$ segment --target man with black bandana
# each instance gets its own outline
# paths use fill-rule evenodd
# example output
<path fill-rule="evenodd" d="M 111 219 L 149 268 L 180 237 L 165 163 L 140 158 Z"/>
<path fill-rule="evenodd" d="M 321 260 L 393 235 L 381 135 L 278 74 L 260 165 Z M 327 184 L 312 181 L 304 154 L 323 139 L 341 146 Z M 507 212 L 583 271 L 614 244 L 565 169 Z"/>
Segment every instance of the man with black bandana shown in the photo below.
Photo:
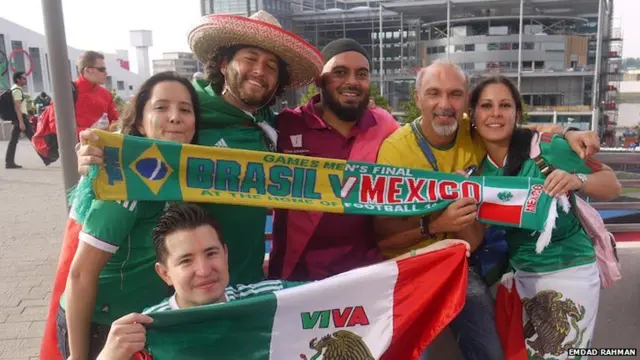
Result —
<path fill-rule="evenodd" d="M 321 92 L 307 103 L 294 110 L 286 110 L 278 115 L 277 121 L 278 137 L 277 150 L 282 153 L 356 161 L 375 162 L 378 150 L 383 140 L 399 127 L 391 115 L 383 109 L 369 106 L 370 76 L 370 56 L 362 46 L 353 39 L 338 39 L 328 44 L 322 51 L 325 61 L 321 76 L 315 82 Z M 371 216 L 353 215 L 287 210 L 275 210 L 273 233 L 273 248 L 270 259 L 269 278 L 302 281 L 318 280 L 353 269 L 382 261 L 383 257 L 377 246 L 373 232 L 373 220 Z"/>

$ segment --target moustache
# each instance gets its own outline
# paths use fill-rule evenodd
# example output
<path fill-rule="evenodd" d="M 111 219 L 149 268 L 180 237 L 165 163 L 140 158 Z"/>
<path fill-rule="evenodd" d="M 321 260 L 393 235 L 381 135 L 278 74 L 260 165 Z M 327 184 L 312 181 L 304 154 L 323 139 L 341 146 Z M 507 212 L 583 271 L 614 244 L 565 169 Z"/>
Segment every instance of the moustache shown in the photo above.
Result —
<path fill-rule="evenodd" d="M 348 92 L 352 92 L 358 95 L 361 95 L 362 91 L 357 87 L 351 86 L 345 86 L 338 89 L 339 94 L 340 93 Z"/>
<path fill-rule="evenodd" d="M 249 81 L 250 80 L 259 83 L 264 89 L 268 88 L 268 84 L 265 80 L 257 78 L 251 78 L 247 77 L 246 79 L 245 77 L 245 81 Z"/>
<path fill-rule="evenodd" d="M 454 109 L 445 109 L 443 110 L 437 111 L 433 113 L 434 116 L 447 117 L 453 117 L 457 114 L 456 113 Z"/>

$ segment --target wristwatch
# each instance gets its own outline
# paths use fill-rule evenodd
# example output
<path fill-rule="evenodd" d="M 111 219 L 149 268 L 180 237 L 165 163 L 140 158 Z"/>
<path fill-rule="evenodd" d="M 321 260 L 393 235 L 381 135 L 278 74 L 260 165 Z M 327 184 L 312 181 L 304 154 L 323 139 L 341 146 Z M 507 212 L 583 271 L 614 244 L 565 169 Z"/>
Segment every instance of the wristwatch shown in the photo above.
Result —
<path fill-rule="evenodd" d="M 582 185 L 579 191 L 583 191 L 586 185 L 588 178 L 589 177 L 585 174 L 579 173 L 575 173 L 576 177 L 581 181 Z"/>

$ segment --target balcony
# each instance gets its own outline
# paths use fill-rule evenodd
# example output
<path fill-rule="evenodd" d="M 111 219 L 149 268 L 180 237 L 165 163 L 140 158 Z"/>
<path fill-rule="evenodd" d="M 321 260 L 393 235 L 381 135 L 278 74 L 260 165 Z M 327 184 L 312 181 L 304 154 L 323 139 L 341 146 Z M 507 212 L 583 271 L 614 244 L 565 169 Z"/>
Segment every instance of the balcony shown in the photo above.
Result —
<path fill-rule="evenodd" d="M 614 102 L 603 103 L 603 109 L 606 111 L 613 111 L 617 110 L 617 104 Z"/>

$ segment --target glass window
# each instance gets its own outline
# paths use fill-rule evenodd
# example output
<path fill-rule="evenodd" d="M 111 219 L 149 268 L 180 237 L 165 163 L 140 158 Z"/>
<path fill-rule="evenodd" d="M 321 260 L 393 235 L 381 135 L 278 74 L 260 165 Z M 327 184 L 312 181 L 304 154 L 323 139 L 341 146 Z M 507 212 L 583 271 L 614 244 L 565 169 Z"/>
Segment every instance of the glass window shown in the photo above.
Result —
<path fill-rule="evenodd" d="M 500 43 L 500 50 L 510 50 L 511 48 L 511 43 Z"/>
<path fill-rule="evenodd" d="M 40 55 L 40 49 L 36 48 L 30 47 L 29 52 L 31 59 L 33 72 L 32 73 L 32 78 L 33 82 L 34 92 L 39 92 L 44 91 L 44 85 L 43 80 L 42 67 Z"/>
<path fill-rule="evenodd" d="M 4 35 L 0 33 L 0 73 L 4 72 L 4 66 L 5 60 L 9 60 L 8 59 L 9 54 L 6 54 L 6 50 L 5 46 Z M 0 81 L 0 90 L 8 89 L 11 85 L 11 81 L 9 75 L 9 70 L 3 75 L 1 76 Z"/>
<path fill-rule="evenodd" d="M 452 27 L 452 36 L 455 37 L 462 37 L 467 36 L 467 26 L 454 26 L 456 27 Z"/>
<path fill-rule="evenodd" d="M 488 50 L 491 51 L 498 50 L 499 48 L 499 44 L 497 43 L 489 43 L 487 47 Z"/>
<path fill-rule="evenodd" d="M 489 28 L 489 35 L 508 35 L 509 33 L 509 31 L 508 26 L 493 26 Z"/>
<path fill-rule="evenodd" d="M 475 51 L 475 44 L 466 44 L 464 50 L 464 51 L 469 52 Z"/>
<path fill-rule="evenodd" d="M 124 90 L 125 88 L 124 81 L 117 81 L 117 90 Z"/>
<path fill-rule="evenodd" d="M 464 45 L 455 45 L 454 48 L 454 52 L 464 52 Z"/>
<path fill-rule="evenodd" d="M 112 77 L 111 76 L 107 76 L 105 86 L 108 89 L 112 89 L 113 87 L 112 81 Z"/>
<path fill-rule="evenodd" d="M 544 61 L 535 61 L 534 63 L 534 67 L 536 70 L 540 70 L 544 69 Z"/>
<path fill-rule="evenodd" d="M 45 62 L 46 70 L 48 81 L 48 82 L 52 87 L 52 84 L 50 75 L 51 73 L 49 63 L 48 55 L 49 54 L 45 53 Z"/>
<path fill-rule="evenodd" d="M 535 43 L 533 42 L 524 42 L 523 45 L 523 50 L 534 50 L 535 48 Z"/>
<path fill-rule="evenodd" d="M 12 69 L 10 65 L 10 67 L 11 73 L 14 69 L 17 71 L 21 71 L 26 72 L 28 69 L 25 68 L 25 62 L 24 53 L 20 52 L 16 52 L 12 59 L 14 65 Z M 11 44 L 12 50 L 17 50 L 22 49 L 22 42 L 20 41 L 11 41 Z"/>
<path fill-rule="evenodd" d="M 518 50 L 519 48 L 519 43 L 512 43 L 511 46 L 512 46 L 511 49 L 514 50 Z"/>
<path fill-rule="evenodd" d="M 444 53 L 446 52 L 445 47 L 446 46 L 438 46 L 438 53 Z"/>

